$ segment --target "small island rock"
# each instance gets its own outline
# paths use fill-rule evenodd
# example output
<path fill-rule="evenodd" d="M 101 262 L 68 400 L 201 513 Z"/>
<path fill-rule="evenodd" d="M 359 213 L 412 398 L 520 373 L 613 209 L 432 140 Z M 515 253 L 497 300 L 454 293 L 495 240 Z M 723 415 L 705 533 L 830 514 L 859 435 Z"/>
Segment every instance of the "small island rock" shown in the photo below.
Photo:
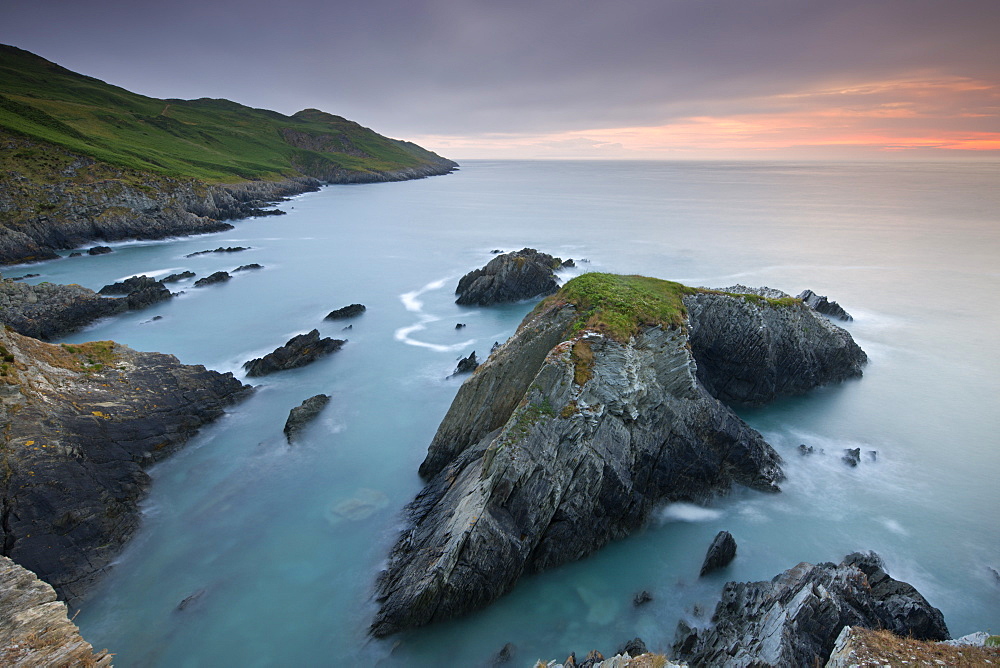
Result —
<path fill-rule="evenodd" d="M 167 283 L 176 282 L 184 279 L 193 278 L 197 275 L 191 271 L 185 271 L 183 272 L 171 274 L 161 280 L 162 283 Z"/>
<path fill-rule="evenodd" d="M 336 351 L 340 349 L 346 341 L 333 339 L 329 337 L 321 339 L 317 328 L 308 333 L 297 335 L 271 353 L 247 362 L 243 365 L 248 377 L 258 377 L 279 371 L 304 366 L 323 356 Z"/>
<path fill-rule="evenodd" d="M 737 547 L 736 541 L 728 531 L 720 531 L 716 536 L 709 548 L 700 571 L 700 576 L 704 576 L 710 573 L 725 567 L 735 558 Z"/>
<path fill-rule="evenodd" d="M 456 304 L 486 306 L 494 304 L 515 302 L 553 293 L 560 287 L 554 272 L 563 266 L 563 260 L 530 248 L 525 248 L 519 251 L 498 255 L 486 265 L 467 274 L 460 280 L 456 289 Z"/>
<path fill-rule="evenodd" d="M 355 303 L 330 312 L 323 320 L 338 320 L 351 318 L 359 316 L 366 311 L 366 306 Z"/>
<path fill-rule="evenodd" d="M 475 351 L 474 351 L 467 357 L 460 359 L 456 367 L 456 369 L 453 375 L 457 375 L 465 373 L 472 373 L 479 365 Z"/>
<path fill-rule="evenodd" d="M 106 254 L 114 252 L 112 248 L 105 246 L 97 246 L 90 248 L 87 252 L 87 254 L 93 256 Z"/>
<path fill-rule="evenodd" d="M 194 285 L 196 287 L 201 287 L 214 284 L 223 283 L 228 281 L 232 278 L 229 273 L 224 271 L 217 271 L 206 277 L 197 280 Z"/>
<path fill-rule="evenodd" d="M 330 401 L 330 396 L 323 394 L 318 394 L 303 401 L 299 406 L 292 408 L 286 421 L 283 431 L 289 444 L 293 442 L 300 431 L 317 417 Z"/>

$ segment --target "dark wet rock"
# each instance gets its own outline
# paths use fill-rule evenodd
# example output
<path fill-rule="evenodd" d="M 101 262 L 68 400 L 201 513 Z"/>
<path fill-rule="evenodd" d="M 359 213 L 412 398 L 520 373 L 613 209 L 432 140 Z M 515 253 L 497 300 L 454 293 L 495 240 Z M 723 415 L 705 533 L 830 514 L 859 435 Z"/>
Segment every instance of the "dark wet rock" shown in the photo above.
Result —
<path fill-rule="evenodd" d="M 848 333 L 800 302 L 779 291 L 764 288 L 754 289 L 734 285 L 722 292 L 703 291 L 684 297 L 690 324 L 690 341 L 698 366 L 698 378 L 711 394 L 726 403 L 761 406 L 781 396 L 802 394 L 819 386 L 861 376 L 867 356 Z"/>
<path fill-rule="evenodd" d="M 71 258 L 78 257 L 82 256 L 84 254 L 81 252 L 72 252 L 67 256 Z"/>
<path fill-rule="evenodd" d="M 571 259 L 566 260 L 561 263 L 562 268 L 572 268 L 576 267 L 576 266 L 575 262 Z"/>
<path fill-rule="evenodd" d="M 366 311 L 366 307 L 361 304 L 353 304 L 331 311 L 323 320 L 338 320 L 351 318 L 359 316 Z"/>
<path fill-rule="evenodd" d="M 197 280 L 194 284 L 195 287 L 201 287 L 216 284 L 227 282 L 231 279 L 231 275 L 225 271 L 218 271 L 207 276 Z"/>
<path fill-rule="evenodd" d="M 642 590 L 633 597 L 633 606 L 638 607 L 643 605 L 653 600 L 653 596 L 646 590 Z"/>
<path fill-rule="evenodd" d="M 736 542 L 732 535 L 727 531 L 720 531 L 713 540 L 708 550 L 699 575 L 704 576 L 717 570 L 724 568 L 729 565 L 736 556 L 737 546 Z"/>
<path fill-rule="evenodd" d="M 808 446 L 804 444 L 800 444 L 797 449 L 801 455 L 805 456 L 813 454 L 816 452 L 816 448 L 813 446 Z"/>
<path fill-rule="evenodd" d="M 490 253 L 495 255 L 500 254 L 503 252 L 501 249 L 494 249 L 490 251 Z"/>
<path fill-rule="evenodd" d="M 475 350 L 470 355 L 464 358 L 460 359 L 453 374 L 456 375 L 473 372 L 478 368 L 479 364 L 478 359 L 477 361 Z"/>
<path fill-rule="evenodd" d="M 36 273 L 29 273 L 24 275 L 16 277 L 11 278 L 11 280 L 16 281 L 21 281 L 26 279 L 33 278 L 40 276 L 40 274 Z"/>
<path fill-rule="evenodd" d="M 898 635 L 925 640 L 943 640 L 950 637 L 941 612 L 929 604 L 914 587 L 885 574 L 883 561 L 874 553 L 856 553 L 847 556 L 841 564 L 825 563 L 814 565 L 803 562 L 767 582 L 728 582 L 712 618 L 712 627 L 705 629 L 693 629 L 684 622 L 678 624 L 673 656 L 700 666 L 822 666 L 830 656 L 837 636 L 845 626 L 859 626 L 871 629 L 886 629 Z"/>
<path fill-rule="evenodd" d="M 517 647 L 512 643 L 508 641 L 494 656 L 491 662 L 492 666 L 508 665 L 513 659 Z"/>
<path fill-rule="evenodd" d="M 183 272 L 171 274 L 161 280 L 162 283 L 171 283 L 190 278 L 193 278 L 197 275 L 191 271 L 185 271 Z"/>
<path fill-rule="evenodd" d="M 189 258 L 209 254 L 233 253 L 237 252 L 241 252 L 246 250 L 250 250 L 250 247 L 219 247 L 215 249 L 199 251 L 188 254 L 184 257 Z"/>
<path fill-rule="evenodd" d="M 130 278 L 120 282 L 102 287 L 98 294 L 107 295 L 125 295 L 129 310 L 138 310 L 160 302 L 168 300 L 173 296 L 161 281 L 143 275 Z"/>
<path fill-rule="evenodd" d="M 88 249 L 87 254 L 93 256 L 107 254 L 112 253 L 113 249 L 109 247 L 105 246 L 96 246 Z"/>
<path fill-rule="evenodd" d="M 224 408 L 253 391 L 232 376 L 180 363 L 174 356 L 141 352 L 109 342 L 56 346 L 0 329 L 0 343 L 13 361 L 0 374 L 0 422 L 6 425 L 0 444 L 0 467 L 6 472 L 0 484 L 0 543 L 4 553 L 51 584 L 62 598 L 72 600 L 84 593 L 108 567 L 140 525 L 139 505 L 151 482 L 144 469 L 178 449 L 204 425 L 223 415 Z"/>
<path fill-rule="evenodd" d="M 853 449 L 844 449 L 844 454 L 842 458 L 842 461 L 852 467 L 856 467 L 860 462 L 860 458 L 861 452 L 860 448 L 855 448 Z"/>
<path fill-rule="evenodd" d="M 242 265 L 233 270 L 234 272 L 238 272 L 263 269 L 264 267 L 258 263 L 250 263 L 252 264 Z"/>
<path fill-rule="evenodd" d="M 459 323 L 455 325 L 455 329 L 457 330 L 465 328 L 467 325 L 464 323 Z"/>
<path fill-rule="evenodd" d="M 7 279 L 0 279 L 0 321 L 21 334 L 44 340 L 53 339 L 83 328 L 98 319 L 123 313 L 129 309 L 128 300 L 103 298 L 93 291 L 78 285 L 62 285 L 42 282 L 36 286 Z"/>
<path fill-rule="evenodd" d="M 874 450 L 870 450 L 866 452 L 870 462 L 875 463 L 877 460 L 878 456 L 878 452 Z"/>
<path fill-rule="evenodd" d="M 606 275 L 584 275 L 526 317 L 513 337 L 496 351 L 464 382 L 432 441 L 419 473 L 429 482 L 404 511 L 404 528 L 375 587 L 379 610 L 370 630 L 376 637 L 450 618 L 483 606 L 510 590 L 522 574 L 539 571 L 581 558 L 643 526 L 655 506 L 664 502 L 702 500 L 730 491 L 735 484 L 775 493 L 782 478 L 781 459 L 756 431 L 705 390 L 697 373 L 702 363 L 688 338 L 695 316 L 726 323 L 729 338 L 782 340 L 784 327 L 805 330 L 804 320 L 836 327 L 797 301 L 798 316 L 784 318 L 754 313 L 773 310 L 772 305 L 736 297 L 694 303 L 686 322 L 653 326 L 639 322 L 626 340 L 581 327 L 581 318 L 593 318 L 595 310 L 578 313 L 574 295 L 591 290 L 654 291 L 680 306 L 682 295 L 695 291 L 668 282 Z M 824 362 L 826 347 L 804 344 L 787 347 L 789 369 Z M 715 362 L 738 370 L 745 349 L 726 345 L 724 337 L 714 337 L 723 356 Z M 742 378 L 768 372 L 752 355 L 742 369 Z M 809 328 L 821 339 L 827 331 L 822 324 Z M 730 317 L 733 301 L 741 318 Z M 616 319 L 621 312 L 596 313 Z"/>
<path fill-rule="evenodd" d="M 287 440 L 291 444 L 305 427 L 317 418 L 330 401 L 330 396 L 323 394 L 318 394 L 303 401 L 299 406 L 292 408 L 286 421 L 283 431 Z"/>
<path fill-rule="evenodd" d="M 308 333 L 295 336 L 279 348 L 263 357 L 246 362 L 243 367 L 247 372 L 247 377 L 258 377 L 279 371 L 301 367 L 340 349 L 346 341 L 333 339 L 329 337 L 321 338 L 318 330 L 314 329 Z"/>
<path fill-rule="evenodd" d="M 845 321 L 852 321 L 853 317 L 849 314 L 836 302 L 828 301 L 827 296 L 816 295 L 813 291 L 806 289 L 796 297 L 812 308 L 821 313 Z"/>
<path fill-rule="evenodd" d="M 50 585 L 37 578 L 35 574 L 4 556 L 0 556 L 0 649 L 0 661 L 9 668 L 20 668 L 85 666 L 96 668 L 106 668 L 112 665 L 113 656 L 105 650 L 97 652 L 81 636 L 77 627 L 69 620 L 67 605 L 57 600 L 57 594 Z"/>
<path fill-rule="evenodd" d="M 183 599 L 175 608 L 176 611 L 183 611 L 190 606 L 200 600 L 202 596 L 206 593 L 207 589 L 200 589 Z"/>
<path fill-rule="evenodd" d="M 988 567 L 988 568 L 994 576 L 994 580 L 996 584 L 1000 585 L 1000 571 L 992 567 Z"/>
<path fill-rule="evenodd" d="M 525 248 L 519 251 L 499 255 L 493 259 L 484 267 L 466 274 L 459 282 L 456 291 L 456 304 L 485 306 L 501 303 L 515 302 L 550 294 L 556 291 L 560 285 L 553 272 L 562 267 L 562 260 L 530 248 Z"/>
<path fill-rule="evenodd" d="M 642 639 L 638 637 L 635 637 L 624 644 L 615 654 L 618 655 L 629 654 L 632 658 L 648 653 L 648 648 Z"/>

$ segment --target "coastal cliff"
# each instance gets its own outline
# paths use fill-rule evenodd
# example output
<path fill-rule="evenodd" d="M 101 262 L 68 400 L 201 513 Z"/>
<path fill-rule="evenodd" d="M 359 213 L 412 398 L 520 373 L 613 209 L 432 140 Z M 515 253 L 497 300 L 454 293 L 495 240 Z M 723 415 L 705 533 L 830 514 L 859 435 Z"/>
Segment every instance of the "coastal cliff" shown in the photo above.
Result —
<path fill-rule="evenodd" d="M 61 598 L 72 600 L 86 590 L 139 527 L 138 503 L 149 487 L 149 478 L 143 469 L 177 449 L 207 423 L 219 417 L 226 407 L 252 391 L 229 374 L 222 374 L 197 366 L 183 365 L 173 356 L 138 352 L 110 341 L 71 345 L 51 345 L 8 331 L 0 331 L 0 420 L 4 426 L 0 451 L 0 545 L 3 553 L 53 586 Z"/>
<path fill-rule="evenodd" d="M 729 336 L 767 346 L 771 339 L 750 336 L 759 321 L 727 316 L 738 300 L 758 310 L 793 308 L 823 338 L 822 318 L 798 302 L 734 295 L 703 299 L 704 291 L 646 277 L 587 274 L 572 280 L 528 315 L 514 336 L 491 355 L 461 387 L 431 444 L 419 472 L 430 481 L 404 512 L 406 525 L 375 588 L 380 607 L 370 630 L 376 637 L 452 617 L 483 606 L 510 590 L 521 575 L 578 559 L 642 526 L 655 504 L 670 501 L 700 501 L 740 484 L 763 491 L 779 491 L 781 459 L 761 436 L 703 387 L 690 333 L 694 316 L 729 323 Z M 799 357 L 789 362 L 807 384 L 819 385 L 839 378 L 840 374 L 824 375 L 794 346 L 782 352 Z M 773 321 L 773 326 L 787 327 L 794 319 Z M 751 363 L 742 375 L 759 373 Z M 847 375 L 860 373 L 860 363 Z"/>

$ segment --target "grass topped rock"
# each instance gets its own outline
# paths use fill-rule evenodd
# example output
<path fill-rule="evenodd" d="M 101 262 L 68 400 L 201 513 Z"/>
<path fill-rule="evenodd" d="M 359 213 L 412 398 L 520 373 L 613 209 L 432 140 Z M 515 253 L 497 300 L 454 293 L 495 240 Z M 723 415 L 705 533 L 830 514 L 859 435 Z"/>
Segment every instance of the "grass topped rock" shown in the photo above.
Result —
<path fill-rule="evenodd" d="M 515 302 L 550 294 L 559 289 L 559 283 L 554 272 L 565 266 L 572 266 L 572 260 L 564 262 L 558 258 L 527 247 L 519 251 L 499 255 L 491 260 L 486 266 L 468 273 L 460 280 L 456 290 L 456 304 L 486 306 L 494 304 Z"/>

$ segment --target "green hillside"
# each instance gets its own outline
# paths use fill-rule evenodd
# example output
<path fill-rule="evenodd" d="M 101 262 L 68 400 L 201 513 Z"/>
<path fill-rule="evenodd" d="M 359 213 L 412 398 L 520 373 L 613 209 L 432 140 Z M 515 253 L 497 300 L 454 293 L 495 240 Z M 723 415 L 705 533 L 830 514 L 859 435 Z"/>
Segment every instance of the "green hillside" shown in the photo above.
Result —
<path fill-rule="evenodd" d="M 311 109 L 289 116 L 220 99 L 177 100 L 150 98 L 68 70 L 22 49 L 0 44 L 0 130 L 40 140 L 126 168 L 217 183 L 306 175 L 329 181 L 350 180 L 355 176 L 434 167 L 442 174 L 455 164 L 409 142 L 389 139 L 342 117 Z"/>

